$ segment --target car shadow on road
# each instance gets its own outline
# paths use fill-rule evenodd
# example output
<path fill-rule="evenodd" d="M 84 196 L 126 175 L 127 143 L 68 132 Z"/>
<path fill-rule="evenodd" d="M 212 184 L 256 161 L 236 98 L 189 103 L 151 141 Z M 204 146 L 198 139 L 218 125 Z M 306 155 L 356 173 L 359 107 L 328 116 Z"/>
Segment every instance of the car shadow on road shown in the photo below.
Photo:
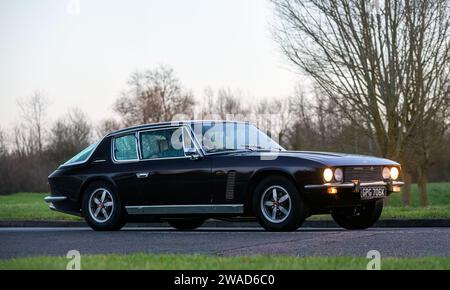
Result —
<path fill-rule="evenodd" d="M 177 230 L 169 227 L 165 228 L 125 228 L 121 231 L 140 232 L 159 232 L 182 233 L 215 233 L 215 232 L 219 233 L 234 232 L 232 233 L 243 232 L 247 233 L 250 232 L 254 232 L 272 234 L 275 232 L 270 232 L 265 230 L 261 228 L 210 228 L 206 227 L 193 230 Z M 337 228 L 301 228 L 296 231 L 290 232 L 277 232 L 286 234 L 288 233 L 311 232 L 341 232 L 346 230 Z"/>

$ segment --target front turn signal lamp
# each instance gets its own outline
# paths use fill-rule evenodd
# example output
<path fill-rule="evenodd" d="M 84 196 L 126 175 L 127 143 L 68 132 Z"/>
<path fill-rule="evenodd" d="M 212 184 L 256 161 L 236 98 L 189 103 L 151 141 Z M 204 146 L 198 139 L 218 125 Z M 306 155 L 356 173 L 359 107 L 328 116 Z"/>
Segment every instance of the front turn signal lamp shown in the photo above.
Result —
<path fill-rule="evenodd" d="M 390 170 L 390 176 L 392 180 L 397 180 L 399 177 L 399 171 L 397 167 L 392 167 Z"/>
<path fill-rule="evenodd" d="M 329 193 L 327 194 L 334 195 L 338 193 L 338 189 L 335 187 L 328 187 L 327 192 Z"/>
<path fill-rule="evenodd" d="M 393 186 L 392 189 L 393 192 L 401 192 L 401 187 L 399 186 Z"/>
<path fill-rule="evenodd" d="M 325 181 L 326 182 L 328 183 L 332 181 L 333 179 L 333 173 L 332 169 L 328 168 L 326 168 L 323 173 L 323 177 Z"/>

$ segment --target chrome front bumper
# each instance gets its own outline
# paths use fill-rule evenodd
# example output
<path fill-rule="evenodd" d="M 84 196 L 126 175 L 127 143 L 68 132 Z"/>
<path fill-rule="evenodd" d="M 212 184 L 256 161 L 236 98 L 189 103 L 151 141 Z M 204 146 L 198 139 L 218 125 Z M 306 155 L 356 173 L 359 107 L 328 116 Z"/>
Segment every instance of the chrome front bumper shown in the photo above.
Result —
<path fill-rule="evenodd" d="M 324 189 L 332 187 L 337 188 L 347 188 L 354 189 L 359 191 L 360 186 L 361 187 L 366 187 L 387 186 L 398 186 L 400 187 L 404 185 L 404 182 L 398 181 L 387 182 L 383 181 L 380 181 L 376 182 L 364 182 L 358 183 L 360 182 L 350 183 L 328 183 L 317 185 L 305 185 L 304 188 L 307 189 Z"/>

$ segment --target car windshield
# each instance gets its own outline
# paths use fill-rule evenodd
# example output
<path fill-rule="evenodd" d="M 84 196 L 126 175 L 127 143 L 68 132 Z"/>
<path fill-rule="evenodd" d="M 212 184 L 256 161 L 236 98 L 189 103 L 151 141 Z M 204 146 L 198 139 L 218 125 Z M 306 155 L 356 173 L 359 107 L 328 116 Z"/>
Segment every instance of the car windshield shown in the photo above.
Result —
<path fill-rule="evenodd" d="M 248 123 L 226 122 L 220 122 L 216 123 L 201 123 L 192 125 L 198 141 L 200 139 L 204 150 L 208 153 L 227 151 L 243 150 L 256 151 L 279 151 L 284 150 L 281 146 L 267 135 L 254 126 Z"/>
<path fill-rule="evenodd" d="M 86 161 L 90 156 L 93 151 L 97 146 L 99 142 L 98 142 L 89 146 L 76 155 L 62 165 L 67 165 L 81 163 Z"/>

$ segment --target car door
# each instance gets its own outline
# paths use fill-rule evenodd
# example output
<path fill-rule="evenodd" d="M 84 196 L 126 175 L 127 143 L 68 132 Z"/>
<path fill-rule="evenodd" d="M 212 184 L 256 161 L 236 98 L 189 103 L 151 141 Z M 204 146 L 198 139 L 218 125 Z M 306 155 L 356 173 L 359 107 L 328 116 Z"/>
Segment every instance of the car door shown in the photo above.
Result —
<path fill-rule="evenodd" d="M 213 153 L 208 155 L 212 160 L 212 176 L 211 180 L 213 189 L 213 203 L 218 204 L 240 204 L 244 202 L 244 192 L 247 184 L 246 180 L 250 174 L 250 170 L 247 165 L 248 160 L 245 159 L 243 155 L 239 154 L 239 149 L 242 145 L 247 143 L 245 134 L 248 130 L 245 124 L 233 122 L 218 122 L 205 125 L 200 129 L 195 130 L 202 133 L 197 138 L 206 142 L 207 147 L 219 149 L 218 153 Z M 238 128 L 241 131 L 239 135 Z"/>
<path fill-rule="evenodd" d="M 139 132 L 138 140 L 141 159 L 136 176 L 140 194 L 139 201 L 140 205 L 205 205 L 210 204 L 212 199 L 211 178 L 211 163 L 210 158 L 205 157 L 199 158 L 195 158 L 186 155 L 187 149 L 196 148 L 187 127 L 182 126 L 180 127 L 174 127 L 154 129 Z M 199 150 L 197 154 L 201 154 Z"/>
<path fill-rule="evenodd" d="M 136 172 L 140 172 L 140 166 L 138 145 L 137 141 L 138 137 L 137 133 L 133 132 L 111 137 L 111 148 L 112 152 L 111 156 L 112 162 L 112 166 L 107 174 L 111 177 L 117 187 L 121 200 L 125 206 L 138 203 L 140 199 L 140 194 L 139 192 L 140 188 L 139 184 L 141 181 L 137 179 Z"/>

